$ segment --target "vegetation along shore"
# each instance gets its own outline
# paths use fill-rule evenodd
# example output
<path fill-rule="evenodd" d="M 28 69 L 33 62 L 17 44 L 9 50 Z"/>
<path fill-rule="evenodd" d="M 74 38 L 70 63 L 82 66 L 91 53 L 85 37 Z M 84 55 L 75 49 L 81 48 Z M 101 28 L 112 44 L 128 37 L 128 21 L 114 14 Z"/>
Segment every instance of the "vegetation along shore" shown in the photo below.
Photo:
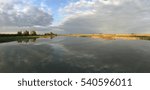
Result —
<path fill-rule="evenodd" d="M 99 33 L 101 34 L 65 34 L 61 36 L 69 36 L 80 37 L 84 37 L 97 38 L 105 39 L 110 40 L 121 39 L 134 40 L 138 40 L 136 39 L 143 40 L 150 40 L 150 34 L 133 34 L 135 33 L 127 34 L 105 34 Z"/>
<path fill-rule="evenodd" d="M 3 42 L 18 41 L 20 41 L 26 39 L 30 39 L 45 38 L 51 38 L 51 39 L 55 37 L 56 36 L 66 36 L 79 37 L 83 37 L 98 38 L 110 40 L 120 39 L 135 40 L 139 39 L 140 40 L 150 40 L 150 34 L 133 34 L 135 33 L 127 34 L 101 34 L 103 33 L 95 34 L 55 34 L 51 32 L 49 33 L 41 34 L 37 34 L 36 31 L 27 31 L 21 32 L 23 31 L 19 31 L 15 34 L 0 34 L 0 43 Z"/>
<path fill-rule="evenodd" d="M 18 41 L 24 40 L 27 39 L 31 39 L 44 38 L 52 38 L 56 36 L 58 35 L 53 33 L 52 32 L 43 34 L 44 35 L 40 34 L 37 34 L 36 31 L 27 31 L 21 32 L 23 31 L 19 31 L 15 34 L 0 34 L 0 43 L 5 42 Z"/>

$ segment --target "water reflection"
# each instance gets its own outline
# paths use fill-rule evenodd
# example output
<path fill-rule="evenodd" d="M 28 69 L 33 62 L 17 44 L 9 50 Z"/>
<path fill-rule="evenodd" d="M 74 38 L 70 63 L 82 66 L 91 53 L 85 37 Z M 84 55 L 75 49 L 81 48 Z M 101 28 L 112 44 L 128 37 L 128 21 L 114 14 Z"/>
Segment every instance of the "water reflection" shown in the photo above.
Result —
<path fill-rule="evenodd" d="M 132 41 L 128 40 L 110 40 L 96 39 L 90 38 L 62 37 L 56 37 L 58 38 L 51 39 L 47 38 L 43 39 L 37 39 L 35 40 L 37 41 L 32 44 L 17 44 L 19 43 L 13 44 L 11 42 L 6 45 L 1 44 L 0 47 L 0 72 L 36 72 L 57 73 L 63 73 L 76 72 L 74 73 L 83 72 L 96 72 L 101 73 L 101 72 L 105 73 L 109 72 L 144 72 L 150 72 L 150 45 L 149 41 L 141 40 L 136 40 Z"/>

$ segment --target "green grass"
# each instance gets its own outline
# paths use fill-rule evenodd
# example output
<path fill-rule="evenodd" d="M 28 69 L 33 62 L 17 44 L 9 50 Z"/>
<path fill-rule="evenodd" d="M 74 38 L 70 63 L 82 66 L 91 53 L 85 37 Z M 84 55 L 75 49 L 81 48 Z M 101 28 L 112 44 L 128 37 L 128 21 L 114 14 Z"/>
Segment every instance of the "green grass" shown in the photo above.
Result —
<path fill-rule="evenodd" d="M 18 41 L 25 39 L 33 39 L 40 38 L 40 36 L 0 36 L 0 43 L 5 42 Z"/>
<path fill-rule="evenodd" d="M 44 38 L 53 38 L 56 36 L 54 35 L 43 35 L 29 36 L 25 36 L 11 35 L 0 35 L 0 43 L 6 42 L 17 41 L 28 41 L 26 40 L 31 39 Z"/>

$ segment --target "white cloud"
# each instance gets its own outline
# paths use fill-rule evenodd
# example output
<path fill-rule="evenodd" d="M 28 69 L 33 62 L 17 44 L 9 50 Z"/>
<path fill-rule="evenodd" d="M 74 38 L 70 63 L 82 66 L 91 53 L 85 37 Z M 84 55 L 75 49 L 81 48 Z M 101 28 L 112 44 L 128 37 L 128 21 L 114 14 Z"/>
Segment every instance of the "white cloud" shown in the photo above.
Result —
<path fill-rule="evenodd" d="M 85 13 L 90 13 L 95 12 L 96 3 L 92 1 L 86 0 L 81 0 L 79 1 L 74 3 L 72 2 L 68 5 L 63 8 L 60 8 L 59 11 L 65 15 L 68 15 L 66 16 L 70 15 L 79 14 L 84 12 Z"/>
<path fill-rule="evenodd" d="M 0 32 L 5 32 L 3 31 L 11 32 L 27 27 L 42 26 L 44 27 L 36 27 L 36 29 L 41 30 L 47 30 L 45 31 L 52 30 L 57 32 L 72 33 L 150 33 L 150 0 L 80 0 L 75 2 L 71 2 L 67 5 L 62 8 L 59 9 L 59 13 L 60 12 L 58 16 L 63 17 L 63 21 L 60 21 L 60 25 L 54 28 L 54 25 L 50 26 L 53 20 L 51 13 L 51 9 L 48 6 L 41 2 L 41 4 L 37 6 L 32 2 L 37 0 L 0 0 Z"/>
<path fill-rule="evenodd" d="M 98 0 L 102 3 L 108 5 L 120 5 L 121 4 L 125 1 L 130 1 L 128 0 Z"/>
<path fill-rule="evenodd" d="M 53 19 L 51 13 L 49 12 L 50 10 L 46 8 L 45 9 L 43 4 L 40 6 L 33 5 L 30 0 L 0 0 L 0 26 L 3 27 L 8 27 L 12 26 L 17 27 L 32 26 L 36 25 L 43 26 L 50 25 L 52 23 Z"/>
<path fill-rule="evenodd" d="M 66 32 L 71 33 L 150 33 L 150 1 L 148 0 L 80 0 L 80 1 L 73 3 L 70 4 L 61 9 L 61 13 L 62 11 L 66 16 L 63 22 L 61 23 L 60 28 L 64 29 Z"/>

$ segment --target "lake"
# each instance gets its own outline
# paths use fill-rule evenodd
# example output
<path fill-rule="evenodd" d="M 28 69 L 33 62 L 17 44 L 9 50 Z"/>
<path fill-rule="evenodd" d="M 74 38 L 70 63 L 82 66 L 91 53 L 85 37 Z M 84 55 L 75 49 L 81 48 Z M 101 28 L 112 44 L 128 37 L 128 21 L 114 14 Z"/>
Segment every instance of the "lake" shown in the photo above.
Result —
<path fill-rule="evenodd" d="M 125 39 L 108 39 L 100 38 L 78 37 L 66 37 L 60 36 L 52 39 L 50 38 L 43 38 L 27 40 L 19 41 L 14 41 L 10 42 L 0 43 L 0 72 L 3 73 L 150 73 L 150 40 L 146 40 L 132 39 L 129 40 Z"/>

